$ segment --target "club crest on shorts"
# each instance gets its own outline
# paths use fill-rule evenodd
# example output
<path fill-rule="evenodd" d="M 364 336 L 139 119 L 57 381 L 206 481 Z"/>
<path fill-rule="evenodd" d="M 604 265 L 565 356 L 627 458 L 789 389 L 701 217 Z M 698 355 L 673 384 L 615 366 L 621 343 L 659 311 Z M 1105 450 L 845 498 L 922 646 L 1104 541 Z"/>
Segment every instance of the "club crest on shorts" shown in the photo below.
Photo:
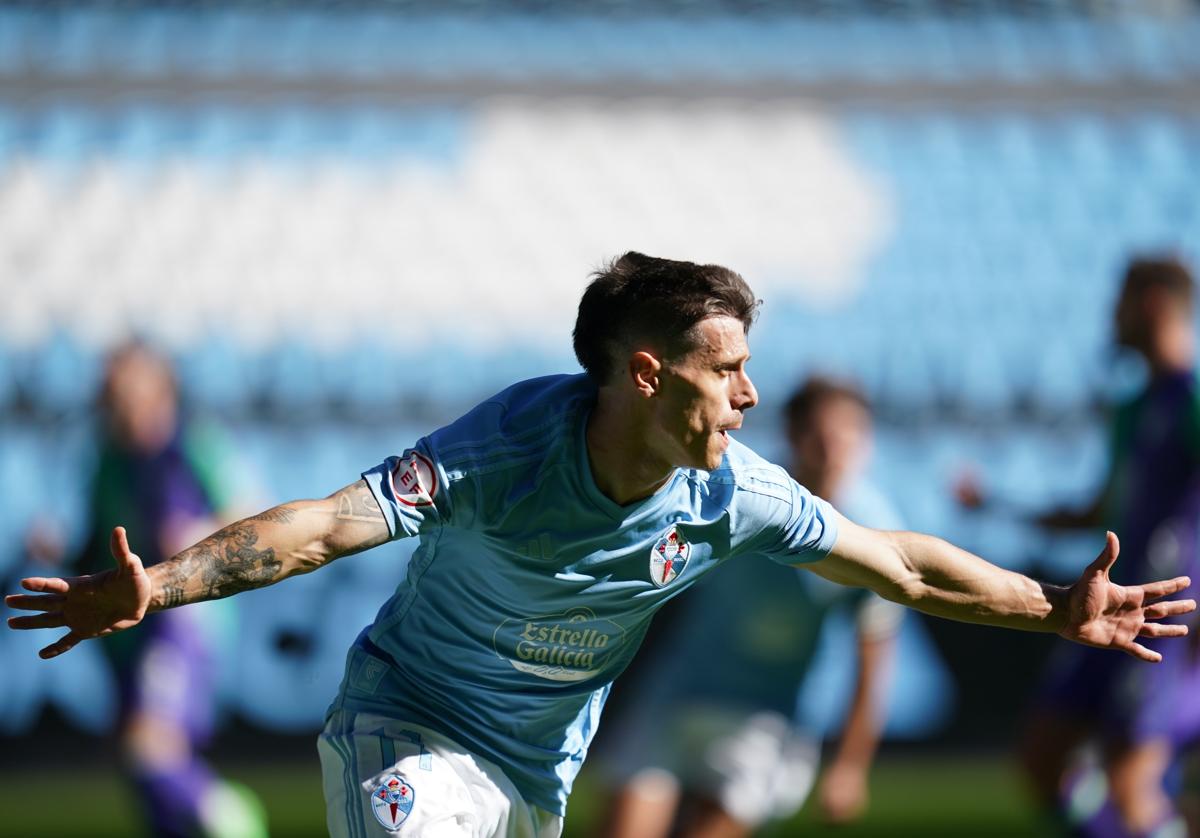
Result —
<path fill-rule="evenodd" d="M 682 572 L 690 556 L 691 547 L 677 531 L 673 525 L 668 532 L 658 539 L 651 551 L 650 560 L 650 579 L 656 587 L 662 587 L 668 584 Z"/>
<path fill-rule="evenodd" d="M 378 821 L 385 829 L 394 831 L 402 825 L 411 813 L 414 805 L 415 792 L 411 785 L 397 775 L 392 774 L 384 777 L 371 792 L 371 804 L 373 813 Z"/>

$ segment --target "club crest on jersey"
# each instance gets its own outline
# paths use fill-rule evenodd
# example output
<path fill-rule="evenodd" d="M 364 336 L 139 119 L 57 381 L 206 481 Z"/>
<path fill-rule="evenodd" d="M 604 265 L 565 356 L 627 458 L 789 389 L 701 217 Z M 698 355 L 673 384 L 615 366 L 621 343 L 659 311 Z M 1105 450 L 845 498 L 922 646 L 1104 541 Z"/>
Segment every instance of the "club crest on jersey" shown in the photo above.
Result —
<path fill-rule="evenodd" d="M 371 792 L 371 803 L 373 814 L 384 828 L 391 831 L 397 830 L 405 821 L 413 810 L 415 795 L 414 789 L 403 778 L 393 774 L 384 777 Z"/>
<path fill-rule="evenodd" d="M 691 547 L 677 531 L 673 526 L 666 534 L 659 538 L 651 551 L 650 560 L 650 579 L 656 587 L 662 587 L 668 584 L 682 572 L 690 556 Z"/>
<path fill-rule="evenodd" d="M 438 490 L 436 470 L 429 459 L 417 451 L 411 451 L 409 455 L 399 460 L 389 474 L 393 496 L 398 502 L 410 506 L 431 506 Z"/>

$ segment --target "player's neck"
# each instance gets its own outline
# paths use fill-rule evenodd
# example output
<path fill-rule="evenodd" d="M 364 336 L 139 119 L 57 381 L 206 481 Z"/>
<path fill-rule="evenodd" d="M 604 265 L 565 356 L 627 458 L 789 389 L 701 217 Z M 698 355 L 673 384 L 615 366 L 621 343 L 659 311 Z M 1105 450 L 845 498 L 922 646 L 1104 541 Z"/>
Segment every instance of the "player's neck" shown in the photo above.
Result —
<path fill-rule="evenodd" d="M 674 472 L 674 466 L 650 450 L 644 428 L 638 428 L 629 411 L 601 396 L 589 417 L 585 436 L 588 456 L 594 482 L 599 490 L 615 503 L 622 506 L 652 495 L 668 481 Z"/>

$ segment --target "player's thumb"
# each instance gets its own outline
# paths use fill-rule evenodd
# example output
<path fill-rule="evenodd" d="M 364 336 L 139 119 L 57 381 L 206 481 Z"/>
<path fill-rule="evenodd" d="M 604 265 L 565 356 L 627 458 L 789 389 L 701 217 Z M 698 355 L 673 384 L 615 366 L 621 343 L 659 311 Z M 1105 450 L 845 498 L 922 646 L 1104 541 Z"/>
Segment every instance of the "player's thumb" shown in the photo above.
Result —
<path fill-rule="evenodd" d="M 125 527 L 118 526 L 113 529 L 110 539 L 110 549 L 115 560 L 118 574 L 124 574 L 135 570 L 140 564 L 140 560 L 129 548 Z"/>
<path fill-rule="evenodd" d="M 1088 573 L 1107 573 L 1115 562 L 1119 553 L 1119 541 L 1115 533 L 1110 531 L 1106 533 L 1106 545 L 1097 558 L 1091 563 L 1087 569 Z"/>

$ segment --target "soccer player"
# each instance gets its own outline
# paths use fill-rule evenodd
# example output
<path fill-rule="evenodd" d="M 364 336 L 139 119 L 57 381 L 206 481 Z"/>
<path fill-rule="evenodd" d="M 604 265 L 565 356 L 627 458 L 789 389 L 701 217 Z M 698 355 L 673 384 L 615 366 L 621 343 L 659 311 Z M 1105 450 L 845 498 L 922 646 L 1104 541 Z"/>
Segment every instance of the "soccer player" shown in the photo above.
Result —
<path fill-rule="evenodd" d="M 515 384 L 324 499 L 290 501 L 225 528 L 166 561 L 145 570 L 120 526 L 111 535 L 114 570 L 74 579 L 28 578 L 8 606 L 42 613 L 9 618 L 12 628 L 68 628 L 40 654 L 59 656 L 84 639 L 128 629 L 152 612 L 267 585 L 396 538 L 420 537 L 405 580 L 350 649 L 344 680 L 319 741 L 330 831 L 335 835 L 459 832 L 481 835 L 557 835 L 571 786 L 592 738 L 610 683 L 632 656 L 656 609 L 719 563 L 761 554 L 939 616 L 1044 632 L 1158 661 L 1139 638 L 1183 635 L 1187 628 L 1158 621 L 1196 608 L 1193 601 L 1163 600 L 1190 583 L 1184 578 L 1125 587 L 1108 581 L 1119 548 L 1114 534 L 1074 586 L 1057 588 L 1002 569 L 931 536 L 861 528 L 732 438 L 758 397 L 748 373 L 747 333 L 758 303 L 743 278 L 729 269 L 628 253 L 597 274 L 582 296 L 573 339 L 585 374 L 543 377 Z M 672 544 L 673 570 L 664 580 L 658 547 Z"/>
<path fill-rule="evenodd" d="M 1105 487 L 1087 508 L 1054 511 L 1039 519 L 1045 526 L 1060 528 L 1090 528 L 1106 524 L 1122 531 L 1126 560 L 1115 575 L 1121 582 L 1146 574 L 1192 574 L 1200 560 L 1200 399 L 1195 372 L 1194 282 L 1186 266 L 1173 258 L 1136 259 L 1128 266 L 1115 310 L 1115 341 L 1144 357 L 1150 375 L 1144 390 L 1116 411 L 1112 425 L 1112 460 Z M 1200 735 L 1200 666 L 1193 652 L 1172 656 L 1160 667 L 1139 667 L 1121 656 L 1107 656 L 1082 647 L 1066 646 L 1057 650 L 1024 739 L 1022 759 L 1041 802 L 1049 808 L 1060 803 L 1060 793 L 1071 793 L 1070 768 L 1075 749 L 1089 738 L 1098 742 L 1109 802 L 1088 812 L 1080 797 L 1070 809 L 1084 816 L 1083 833 L 1091 835 L 1150 835 L 1176 820 L 1164 781 L 1178 747 Z M 1145 646 L 1159 648 L 1152 639 Z"/>
<path fill-rule="evenodd" d="M 837 823 L 853 819 L 866 804 L 868 771 L 880 733 L 877 706 L 885 662 L 903 610 L 861 589 L 844 587 L 756 556 L 717 567 L 688 597 L 670 625 L 672 643 L 653 646 L 639 672 L 598 757 L 621 784 L 607 820 L 610 838 L 653 838 L 670 834 L 732 838 L 746 835 L 770 819 L 786 818 L 801 807 L 816 776 L 820 741 L 796 716 L 797 694 L 813 662 L 825 617 L 839 609 L 854 609 L 858 627 L 858 679 L 838 750 L 817 788 L 823 815 Z M 784 411 L 794 478 L 859 523 L 882 529 L 898 529 L 898 515 L 885 499 L 859 476 L 871 442 L 871 416 L 864 396 L 851 384 L 814 376 L 791 396 Z"/>
<path fill-rule="evenodd" d="M 239 835 L 266 835 L 260 808 L 249 791 L 221 780 L 197 752 L 211 733 L 216 685 L 214 664 L 204 631 L 191 609 L 147 614 L 140 631 L 107 637 L 102 645 L 113 667 L 118 689 L 118 730 L 123 766 L 137 789 L 150 832 L 157 836 L 217 834 L 232 828 Z M 90 492 L 90 535 L 80 563 L 84 570 L 101 570 L 107 563 L 109 534 L 116 523 L 129 523 L 145 534 L 142 555 L 149 568 L 213 527 L 213 518 L 232 503 L 231 491 L 217 471 L 226 459 L 211 433 L 201 433 L 181 415 L 176 382 L 169 361 L 146 345 L 134 343 L 119 347 L 108 359 L 101 395 L 102 431 L 97 465 Z"/>

